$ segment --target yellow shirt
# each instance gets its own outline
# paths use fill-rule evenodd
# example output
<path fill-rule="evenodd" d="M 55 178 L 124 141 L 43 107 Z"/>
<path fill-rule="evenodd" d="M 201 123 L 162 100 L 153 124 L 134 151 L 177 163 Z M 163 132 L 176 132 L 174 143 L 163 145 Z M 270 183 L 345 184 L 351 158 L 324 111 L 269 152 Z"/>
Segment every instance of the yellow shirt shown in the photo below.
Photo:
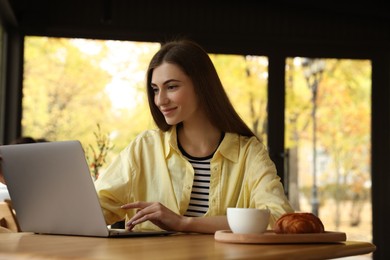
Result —
<path fill-rule="evenodd" d="M 147 130 L 136 137 L 119 155 L 107 169 L 95 182 L 96 188 L 107 223 L 111 224 L 123 219 L 127 220 L 134 214 L 136 210 L 124 210 L 119 207 L 127 203 L 138 201 L 159 202 L 178 214 L 184 215 L 189 204 L 194 175 L 193 167 L 183 156 L 178 147 L 176 127 L 172 127 L 170 131 L 164 132 L 160 130 Z M 211 160 L 210 168 L 211 172 L 209 200 L 209 208 L 205 216 L 211 216 L 226 215 L 227 207 L 238 207 L 269 208 L 271 212 L 270 227 L 281 214 L 293 211 L 286 197 L 274 164 L 271 160 L 265 147 L 257 138 L 241 136 L 227 132 Z M 160 229 L 148 221 L 136 226 L 135 229 Z"/>

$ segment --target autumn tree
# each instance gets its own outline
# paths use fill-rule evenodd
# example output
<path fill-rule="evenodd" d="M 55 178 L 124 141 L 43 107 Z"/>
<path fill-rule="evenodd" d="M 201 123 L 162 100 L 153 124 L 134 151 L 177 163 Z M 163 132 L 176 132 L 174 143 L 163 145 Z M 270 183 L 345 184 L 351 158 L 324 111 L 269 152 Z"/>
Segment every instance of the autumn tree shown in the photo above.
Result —
<path fill-rule="evenodd" d="M 370 157 L 370 65 L 368 61 L 345 60 L 327 59 L 323 76 L 318 88 L 316 122 L 317 143 L 316 152 L 322 159 L 321 165 L 325 163 L 317 173 L 319 177 L 320 195 L 322 200 L 329 198 L 336 202 L 335 221 L 335 226 L 338 227 L 340 223 L 340 206 L 343 201 L 363 200 L 367 200 L 367 190 L 362 183 L 369 183 L 370 179 L 369 163 Z M 290 58 L 287 63 L 286 92 L 286 144 L 289 149 L 301 149 L 312 141 L 312 123 L 311 113 L 313 106 L 310 88 L 305 83 L 302 68 Z M 356 224 L 359 220 L 359 209 L 353 206 L 350 210 L 355 219 L 350 221 Z M 308 176 L 302 168 L 299 174 Z M 359 201 L 351 205 L 362 205 Z M 297 160 L 303 161 L 304 157 Z"/>
<path fill-rule="evenodd" d="M 108 151 L 104 150 L 102 154 L 108 157 L 102 161 L 108 162 L 117 154 L 140 132 L 145 129 L 155 127 L 152 121 L 147 103 L 145 88 L 145 73 L 149 61 L 160 45 L 156 43 L 145 43 L 110 41 L 37 37 L 27 37 L 25 45 L 23 116 L 23 134 L 44 138 L 51 141 L 71 139 L 81 140 L 89 158 L 96 158 L 102 142 L 95 133 L 108 138 L 110 143 Z M 96 171 L 96 167 L 92 167 L 92 171 Z M 99 169 L 103 166 L 99 163 Z"/>
<path fill-rule="evenodd" d="M 329 182 L 333 182 L 330 186 L 335 185 L 335 188 L 328 190 L 336 201 L 336 213 L 335 224 L 337 228 L 340 224 L 340 203 L 343 201 L 363 200 L 367 199 L 367 192 L 361 187 L 362 183 L 366 183 L 370 181 L 370 172 L 369 168 L 370 162 L 370 123 L 371 105 L 369 97 L 371 96 L 370 89 L 370 65 L 368 61 L 339 60 L 328 60 L 328 70 L 320 89 L 319 96 L 318 130 L 320 137 L 320 144 L 325 153 L 329 155 L 332 159 L 329 169 L 324 176 L 324 183 L 329 185 Z M 360 214 L 355 213 L 356 208 L 351 208 L 351 215 L 354 219 L 350 221 L 358 224 Z"/>
<path fill-rule="evenodd" d="M 22 125 L 24 134 L 36 137 L 42 137 L 51 141 L 71 139 L 76 139 L 86 141 L 91 141 L 93 137 L 92 133 L 98 123 L 106 124 L 110 122 L 109 115 L 111 104 L 107 96 L 102 94 L 109 79 L 108 74 L 99 67 L 99 58 L 97 61 L 83 53 L 67 39 L 39 37 L 27 37 L 24 67 L 23 100 L 23 116 Z"/>
<path fill-rule="evenodd" d="M 217 55 L 211 54 L 210 56 L 217 70 L 226 91 L 233 105 L 239 114 L 248 125 L 254 133 L 262 139 L 265 144 L 267 141 L 267 84 L 267 71 L 268 61 L 266 57 L 256 56 L 228 55 Z"/>

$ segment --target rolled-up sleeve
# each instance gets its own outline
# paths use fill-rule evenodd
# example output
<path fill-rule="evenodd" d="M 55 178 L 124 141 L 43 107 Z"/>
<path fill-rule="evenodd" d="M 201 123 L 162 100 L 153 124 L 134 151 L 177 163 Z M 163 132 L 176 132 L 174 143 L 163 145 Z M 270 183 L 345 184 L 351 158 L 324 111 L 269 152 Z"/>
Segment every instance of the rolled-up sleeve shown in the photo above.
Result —
<path fill-rule="evenodd" d="M 267 208 L 271 211 L 270 224 L 268 224 L 272 227 L 277 219 L 283 214 L 289 212 L 294 212 L 285 194 L 283 186 L 280 178 L 277 174 L 277 171 L 275 165 L 270 158 L 266 149 L 263 146 L 256 154 L 248 173 L 250 175 L 246 179 L 248 182 L 246 186 L 250 195 L 250 207 L 261 208 Z"/>
<path fill-rule="evenodd" d="M 111 224 L 116 222 L 125 218 L 126 211 L 121 209 L 121 205 L 131 201 L 131 195 L 129 187 L 132 185 L 131 170 L 129 159 L 129 153 L 127 148 L 119 154 L 106 170 L 99 177 L 95 182 L 95 186 L 100 202 L 107 224 Z"/>

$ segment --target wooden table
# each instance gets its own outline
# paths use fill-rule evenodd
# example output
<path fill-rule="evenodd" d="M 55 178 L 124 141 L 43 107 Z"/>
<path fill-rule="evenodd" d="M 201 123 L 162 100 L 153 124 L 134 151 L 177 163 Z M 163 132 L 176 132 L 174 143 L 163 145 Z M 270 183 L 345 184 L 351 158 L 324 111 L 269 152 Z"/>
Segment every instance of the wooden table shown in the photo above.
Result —
<path fill-rule="evenodd" d="M 270 245 L 250 244 L 236 244 L 219 242 L 215 240 L 213 235 L 191 234 L 175 234 L 170 236 L 126 238 L 104 238 L 69 236 L 41 235 L 29 233 L 0 233 L 0 259 L 117 259 L 240 259 L 254 259 L 258 258 L 265 259 L 326 259 L 372 253 L 376 248 L 373 244 L 366 242 L 347 241 L 342 243 L 320 244 L 274 244 Z"/>

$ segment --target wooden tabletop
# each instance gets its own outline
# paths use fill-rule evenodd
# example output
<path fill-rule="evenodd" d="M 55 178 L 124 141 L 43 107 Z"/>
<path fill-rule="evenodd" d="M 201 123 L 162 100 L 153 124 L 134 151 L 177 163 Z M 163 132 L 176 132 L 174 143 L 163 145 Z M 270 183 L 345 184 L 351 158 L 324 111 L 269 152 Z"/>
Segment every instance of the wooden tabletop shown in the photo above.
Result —
<path fill-rule="evenodd" d="M 18 232 L 20 233 L 0 233 L 0 259 L 117 259 L 240 259 L 284 259 L 288 258 L 299 259 L 326 259 L 372 253 L 376 248 L 373 244 L 366 242 L 348 241 L 340 243 L 306 244 L 239 244 L 219 242 L 214 239 L 214 235 L 190 234 L 176 234 L 167 236 L 151 237 L 116 238 L 105 238 L 70 236 L 44 235 Z"/>

